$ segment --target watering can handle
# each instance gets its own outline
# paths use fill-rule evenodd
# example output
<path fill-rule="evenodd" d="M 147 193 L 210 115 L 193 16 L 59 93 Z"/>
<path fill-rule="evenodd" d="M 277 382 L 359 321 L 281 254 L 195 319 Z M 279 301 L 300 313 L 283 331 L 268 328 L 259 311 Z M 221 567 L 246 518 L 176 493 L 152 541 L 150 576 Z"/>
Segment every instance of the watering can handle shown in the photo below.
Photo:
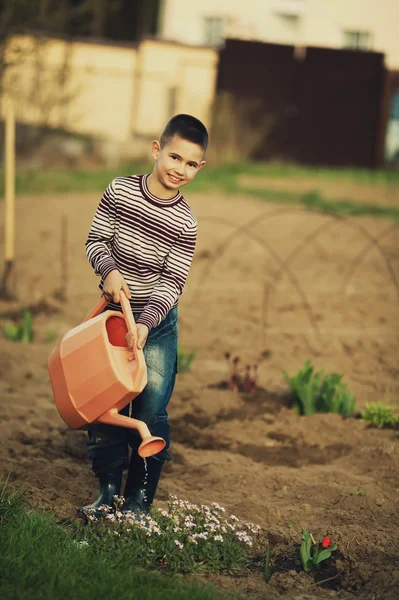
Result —
<path fill-rule="evenodd" d="M 125 318 L 127 326 L 129 332 L 131 332 L 136 336 L 136 325 L 129 300 L 127 298 L 126 294 L 121 289 L 120 294 L 120 302 L 122 309 L 123 314 Z M 101 297 L 95 306 L 88 314 L 82 322 L 83 323 L 96 316 L 100 314 L 105 308 L 109 304 L 105 297 Z"/>
<path fill-rule="evenodd" d="M 100 299 L 94 307 L 87 315 L 82 322 L 83 323 L 84 323 L 89 320 L 100 314 L 105 308 L 107 306 L 108 302 L 105 298 L 106 297 L 101 297 Z"/>
<path fill-rule="evenodd" d="M 120 292 L 120 302 L 129 332 L 131 332 L 136 336 L 137 329 L 133 314 L 130 303 L 124 291 L 122 289 Z"/>

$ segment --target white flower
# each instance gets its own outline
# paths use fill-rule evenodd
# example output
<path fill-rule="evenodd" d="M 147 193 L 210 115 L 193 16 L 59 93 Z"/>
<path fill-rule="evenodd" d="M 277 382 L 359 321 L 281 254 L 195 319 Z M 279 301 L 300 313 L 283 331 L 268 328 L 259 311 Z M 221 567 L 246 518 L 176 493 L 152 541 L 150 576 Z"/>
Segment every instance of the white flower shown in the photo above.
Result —
<path fill-rule="evenodd" d="M 81 547 L 85 547 L 89 546 L 89 542 L 86 540 L 78 541 L 74 540 L 74 542 L 77 546 Z"/>
<path fill-rule="evenodd" d="M 245 531 L 236 531 L 235 534 L 239 541 L 245 543 L 249 546 L 253 546 L 252 539 Z"/>
<path fill-rule="evenodd" d="M 174 542 L 176 545 L 177 546 L 181 549 L 185 548 L 184 547 L 184 545 L 180 542 L 178 540 L 174 540 Z"/>
<path fill-rule="evenodd" d="M 216 502 L 212 502 L 213 507 L 217 510 L 219 510 L 223 512 L 225 512 L 225 508 L 221 506 L 217 503 Z"/>
<path fill-rule="evenodd" d="M 223 537 L 220 535 L 216 535 L 215 537 L 214 535 L 214 540 L 217 541 L 223 542 Z"/>
<path fill-rule="evenodd" d="M 109 514 L 105 516 L 106 519 L 112 522 L 116 521 L 115 520 L 115 515 L 113 514 Z"/>

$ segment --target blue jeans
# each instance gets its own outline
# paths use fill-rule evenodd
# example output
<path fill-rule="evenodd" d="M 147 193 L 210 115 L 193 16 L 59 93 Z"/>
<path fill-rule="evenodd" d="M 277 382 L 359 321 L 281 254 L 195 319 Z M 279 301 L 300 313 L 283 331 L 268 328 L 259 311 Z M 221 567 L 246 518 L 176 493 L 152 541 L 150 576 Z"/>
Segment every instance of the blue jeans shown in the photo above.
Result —
<path fill-rule="evenodd" d="M 150 331 L 144 349 L 144 354 L 146 362 L 148 382 L 142 393 L 119 413 L 144 421 L 147 425 L 152 435 L 162 437 L 166 443 L 165 448 L 153 457 L 159 461 L 171 460 L 168 451 L 170 444 L 170 426 L 168 420 L 167 406 L 173 392 L 177 370 L 178 308 L 173 308 L 161 324 Z M 93 462 L 93 470 L 96 475 L 114 470 L 128 465 L 128 446 L 132 447 L 132 452 L 137 452 L 141 439 L 137 431 L 132 429 L 102 424 L 89 427 L 88 456 Z M 140 313 L 134 313 L 135 321 L 139 318 Z"/>

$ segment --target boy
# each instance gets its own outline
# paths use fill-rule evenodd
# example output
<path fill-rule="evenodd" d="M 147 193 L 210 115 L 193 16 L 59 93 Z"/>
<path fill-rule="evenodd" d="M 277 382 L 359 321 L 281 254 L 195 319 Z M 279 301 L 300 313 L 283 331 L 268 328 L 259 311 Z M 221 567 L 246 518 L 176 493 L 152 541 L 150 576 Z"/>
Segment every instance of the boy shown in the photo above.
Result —
<path fill-rule="evenodd" d="M 124 511 L 148 510 L 152 503 L 165 460 L 169 460 L 170 428 L 166 409 L 173 391 L 177 369 L 178 298 L 182 293 L 195 249 L 197 230 L 196 218 L 180 192 L 180 188 L 189 184 L 205 165 L 204 155 L 208 144 L 208 133 L 201 121 L 189 115 L 178 114 L 168 122 L 159 141 L 152 141 L 153 172 L 149 175 L 139 175 L 117 178 L 108 186 L 96 211 L 86 244 L 86 250 L 89 261 L 97 275 L 101 276 L 100 290 L 109 302 L 107 309 L 120 310 L 119 296 L 122 289 L 130 300 L 137 326 L 137 347 L 143 349 L 147 366 L 148 382 L 142 393 L 121 413 L 146 422 L 152 435 L 164 438 L 167 444 L 162 451 L 147 460 L 147 471 L 144 462 L 137 452 L 141 439 L 136 431 L 114 426 L 98 425 L 89 430 L 88 453 L 93 462 L 93 470 L 100 481 L 100 496 L 93 504 L 80 509 L 81 516 L 85 516 L 88 508 L 97 517 L 101 505 L 113 506 L 113 495 L 120 495 L 123 468 L 128 459 L 128 444 L 132 449 L 127 480 L 124 492 Z M 127 335 L 128 348 L 132 351 L 134 340 Z"/>

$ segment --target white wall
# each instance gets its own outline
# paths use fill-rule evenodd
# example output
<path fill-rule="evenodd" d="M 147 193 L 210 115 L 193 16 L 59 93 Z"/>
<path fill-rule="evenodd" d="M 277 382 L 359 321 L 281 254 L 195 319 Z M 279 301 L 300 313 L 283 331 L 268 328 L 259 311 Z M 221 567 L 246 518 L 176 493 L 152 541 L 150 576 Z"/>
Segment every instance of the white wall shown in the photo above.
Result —
<path fill-rule="evenodd" d="M 372 33 L 371 50 L 386 53 L 385 62 L 388 68 L 399 69 L 399 0 L 305 0 L 308 6 L 303 24 L 303 40 L 310 45 L 337 47 L 343 47 L 343 33 L 345 29 L 357 31 L 368 31 Z"/>
<path fill-rule="evenodd" d="M 217 71 L 218 56 L 214 49 L 196 48 L 169 43 L 146 40 L 139 45 L 139 88 L 134 103 L 132 121 L 132 130 L 139 135 L 152 135 L 157 138 L 165 124 L 173 115 L 181 112 L 193 114 L 209 126 L 210 117 L 209 110 L 214 97 Z"/>
<path fill-rule="evenodd" d="M 399 69 L 399 0 L 202 0 L 198 2 L 190 2 L 186 0 L 163 0 L 163 8 L 159 24 L 159 33 L 160 37 L 194 45 L 204 44 L 204 17 L 224 17 L 226 26 L 225 31 L 226 37 L 256 40 L 275 43 L 342 48 L 344 43 L 343 30 L 370 31 L 372 35 L 372 50 L 386 53 L 386 65 L 392 69 Z"/>
<path fill-rule="evenodd" d="M 224 17 L 226 24 L 226 32 L 231 36 L 244 37 L 248 39 L 258 39 L 270 19 L 270 14 L 267 8 L 269 0 L 231 0 L 202 0 L 198 2 L 190 2 L 186 0 L 163 0 L 163 8 L 159 26 L 159 33 L 163 38 L 176 40 L 195 45 L 204 45 L 204 17 Z"/>
<path fill-rule="evenodd" d="M 124 47 L 118 45 L 49 39 L 43 42 L 28 36 L 19 36 L 11 39 L 7 50 L 10 60 L 13 56 L 15 65 L 7 70 L 4 85 L 4 92 L 13 98 L 16 108 L 17 120 L 21 123 L 62 127 L 68 131 L 88 135 L 128 147 L 134 137 L 158 137 L 163 127 L 172 115 L 181 112 L 193 114 L 208 126 L 210 121 L 210 109 L 214 98 L 218 60 L 218 53 L 213 48 L 200 48 L 157 40 L 144 40 L 138 46 Z M 62 72 L 67 72 L 64 84 L 56 84 Z M 0 118 L 3 105 L 0 98 Z M 19 61 L 16 56 L 24 56 Z"/>

